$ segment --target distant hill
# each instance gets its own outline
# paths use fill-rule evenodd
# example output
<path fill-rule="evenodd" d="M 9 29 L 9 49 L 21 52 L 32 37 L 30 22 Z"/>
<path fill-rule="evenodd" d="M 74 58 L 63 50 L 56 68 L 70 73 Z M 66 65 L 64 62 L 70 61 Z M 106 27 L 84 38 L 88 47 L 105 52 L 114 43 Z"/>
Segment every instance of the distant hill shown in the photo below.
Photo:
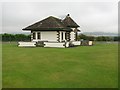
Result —
<path fill-rule="evenodd" d="M 83 32 L 83 34 L 90 36 L 118 36 L 118 33 L 111 33 L 107 32 L 109 33 L 105 32 Z"/>

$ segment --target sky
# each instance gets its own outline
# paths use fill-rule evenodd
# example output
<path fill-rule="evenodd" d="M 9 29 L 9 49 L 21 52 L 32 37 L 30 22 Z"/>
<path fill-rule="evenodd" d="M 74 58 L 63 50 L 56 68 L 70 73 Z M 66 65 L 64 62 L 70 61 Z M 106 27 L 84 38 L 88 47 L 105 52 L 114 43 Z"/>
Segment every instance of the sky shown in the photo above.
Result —
<path fill-rule="evenodd" d="M 61 19 L 64 19 L 67 14 L 70 14 L 70 16 L 80 27 L 79 29 L 83 32 L 104 32 L 117 33 L 118 31 L 118 3 L 110 2 L 3 2 L 1 6 L 2 6 L 2 33 L 23 33 L 26 31 L 22 31 L 22 29 L 32 24 L 45 18 L 49 16 L 53 16 L 57 17 Z M 26 32 L 28 32 L 27 30 Z"/>

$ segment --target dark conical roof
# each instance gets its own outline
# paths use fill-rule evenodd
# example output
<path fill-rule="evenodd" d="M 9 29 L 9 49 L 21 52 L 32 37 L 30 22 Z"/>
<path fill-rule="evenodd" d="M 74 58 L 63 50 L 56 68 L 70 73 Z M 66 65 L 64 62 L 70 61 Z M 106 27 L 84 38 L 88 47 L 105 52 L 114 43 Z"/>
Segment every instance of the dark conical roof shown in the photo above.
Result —
<path fill-rule="evenodd" d="M 76 24 L 78 23 L 74 23 L 76 22 L 71 18 L 69 14 L 68 14 L 64 20 L 63 21 L 64 24 L 68 27 L 74 28 L 75 27 L 76 28 L 80 26 Z"/>

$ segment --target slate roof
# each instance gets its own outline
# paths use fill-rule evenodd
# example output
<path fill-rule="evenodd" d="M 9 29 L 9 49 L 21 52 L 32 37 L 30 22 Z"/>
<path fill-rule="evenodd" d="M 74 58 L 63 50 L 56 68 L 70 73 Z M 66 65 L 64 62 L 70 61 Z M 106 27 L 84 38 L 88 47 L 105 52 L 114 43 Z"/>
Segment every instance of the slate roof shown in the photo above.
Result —
<path fill-rule="evenodd" d="M 69 13 L 63 21 L 64 25 L 66 25 L 67 27 L 76 28 L 80 26 L 78 25 L 77 24 L 69 15 Z"/>
<path fill-rule="evenodd" d="M 63 20 L 60 19 L 52 16 L 48 16 L 50 17 L 44 19 L 29 26 L 23 29 L 24 30 L 33 30 L 48 31 L 54 31 L 58 30 L 59 32 L 59 30 L 64 31 L 72 31 L 70 28 L 70 24 L 72 28 L 73 27 L 78 27 L 78 26 L 71 18 L 66 16 L 67 17 Z"/>

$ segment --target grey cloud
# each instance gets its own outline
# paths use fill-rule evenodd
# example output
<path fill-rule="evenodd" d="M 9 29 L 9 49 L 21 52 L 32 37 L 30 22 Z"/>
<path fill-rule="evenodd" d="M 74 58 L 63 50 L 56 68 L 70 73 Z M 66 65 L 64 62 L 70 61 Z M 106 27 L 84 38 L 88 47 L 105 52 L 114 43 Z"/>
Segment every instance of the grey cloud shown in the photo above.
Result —
<path fill-rule="evenodd" d="M 106 32 L 117 32 L 117 22 L 118 18 L 117 9 L 117 4 L 112 3 L 108 2 L 99 2 L 101 3 L 95 2 L 57 2 L 37 2 L 39 3 L 33 2 L 32 4 L 32 2 L 14 3 L 13 2 L 9 3 L 5 2 L 7 3 L 3 3 L 2 7 L 3 13 L 2 12 L 3 18 L 2 16 L 3 22 L 3 32 L 23 32 L 22 29 L 23 28 L 27 26 L 45 18 L 51 15 L 58 17 L 62 19 L 69 13 L 74 20 L 81 26 L 81 30 L 84 32 L 89 31 L 93 32 L 93 31 L 97 32 L 101 31 Z"/>

